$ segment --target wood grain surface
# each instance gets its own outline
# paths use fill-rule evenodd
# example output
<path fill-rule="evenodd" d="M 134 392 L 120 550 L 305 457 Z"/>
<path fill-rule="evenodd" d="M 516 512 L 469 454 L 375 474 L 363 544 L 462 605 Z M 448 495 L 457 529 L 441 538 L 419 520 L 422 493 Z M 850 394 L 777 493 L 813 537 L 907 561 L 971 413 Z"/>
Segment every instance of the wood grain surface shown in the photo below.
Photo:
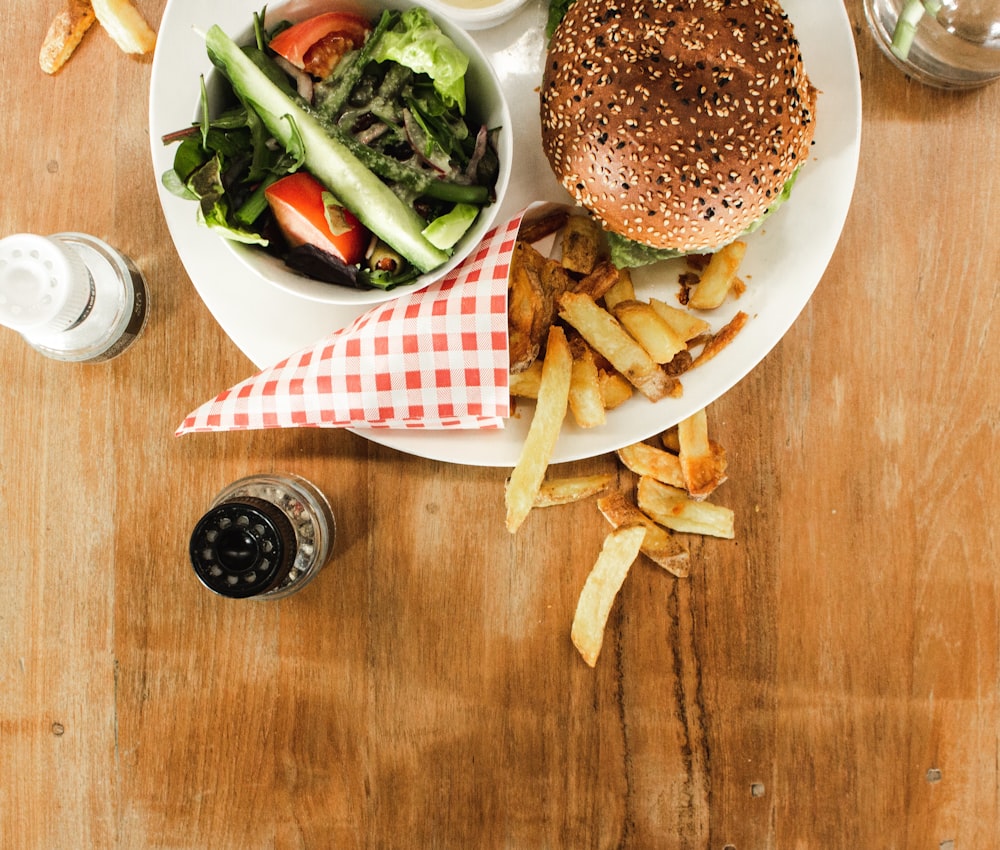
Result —
<path fill-rule="evenodd" d="M 679 580 L 640 561 L 613 607 L 597 668 L 585 666 L 568 638 L 576 598 L 607 529 L 591 502 L 535 512 L 513 537 L 504 529 L 503 470 L 452 466 L 400 454 L 347 432 L 294 431 L 172 437 L 184 414 L 253 368 L 203 306 L 174 251 L 156 198 L 146 116 L 151 60 L 124 56 L 101 30 L 91 32 L 63 72 L 51 78 L 39 71 L 36 51 L 59 1 L 6 0 L 0 7 L 4 182 L 0 234 L 80 229 L 104 237 L 132 256 L 150 281 L 151 315 L 145 334 L 124 356 L 104 365 L 67 365 L 40 357 L 11 332 L 0 332 L 5 387 L 0 436 L 3 597 L 0 603 L 0 847 L 5 849 L 612 848 L 985 850 L 999 845 L 1000 541 L 997 534 L 1000 329 L 993 315 L 1000 291 L 1000 84 L 965 94 L 945 94 L 911 83 L 876 52 L 857 0 L 848 0 L 862 71 L 864 126 L 858 187 L 839 247 L 804 313 L 764 362 L 709 410 L 711 429 L 729 451 L 731 473 L 718 498 L 737 512 L 737 539 L 694 541 L 691 577 Z M 273 604 L 234 603 L 214 597 L 196 583 L 185 556 L 189 530 L 220 489 L 242 475 L 283 470 L 303 474 L 328 494 L 338 519 L 335 559 L 305 592 Z M 579 472 L 616 469 L 613 457 L 572 463 Z M 164 0 L 138 0 L 155 26 Z"/>

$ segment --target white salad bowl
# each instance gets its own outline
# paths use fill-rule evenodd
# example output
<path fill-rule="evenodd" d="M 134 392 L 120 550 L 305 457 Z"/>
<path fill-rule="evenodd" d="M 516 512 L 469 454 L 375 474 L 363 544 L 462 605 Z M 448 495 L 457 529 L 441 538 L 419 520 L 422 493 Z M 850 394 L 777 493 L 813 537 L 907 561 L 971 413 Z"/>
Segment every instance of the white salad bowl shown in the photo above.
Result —
<path fill-rule="evenodd" d="M 482 209 L 473 225 L 461 238 L 446 262 L 409 283 L 389 289 L 359 289 L 312 279 L 289 268 L 280 259 L 258 247 L 219 237 L 246 271 L 281 290 L 312 301 L 335 305 L 361 305 L 382 303 L 422 289 L 441 279 L 465 260 L 475 249 L 492 226 L 508 185 L 512 167 L 513 137 L 509 108 L 498 78 L 486 56 L 472 38 L 456 23 L 428 9 L 437 24 L 470 59 L 466 79 L 467 113 L 473 126 L 481 123 L 499 130 L 496 140 L 499 168 L 494 201 Z M 211 106 L 221 88 L 217 73 L 208 60 L 201 33 L 216 23 L 239 44 L 246 44 L 252 39 L 252 18 L 261 5 L 249 1 L 207 5 L 199 20 L 191 22 L 192 31 L 191 44 L 185 50 L 200 49 L 199 57 L 190 54 L 190 79 L 177 79 L 175 71 L 172 88 L 185 94 L 170 93 L 170 102 L 161 103 L 163 110 L 177 112 L 177 96 L 185 97 L 186 110 L 183 120 L 170 128 L 176 130 L 198 119 L 200 107 L 200 75 L 205 77 Z M 405 0 L 293 0 L 266 10 L 266 24 L 270 26 L 283 19 L 295 22 L 325 11 L 351 11 L 375 21 L 384 9 L 404 10 L 420 4 Z M 195 202 L 166 196 L 160 191 L 163 204 L 186 204 L 193 220 L 196 214 Z M 169 127 L 155 100 L 150 100 L 151 121 L 161 127 Z M 164 146 L 164 153 L 157 157 L 154 141 L 154 166 L 172 163 L 173 146 Z M 163 58 L 163 66 L 177 66 L 175 56 Z M 174 38 L 167 43 L 175 48 L 186 39 Z M 159 56 L 159 46 L 154 61 L 154 77 Z"/>

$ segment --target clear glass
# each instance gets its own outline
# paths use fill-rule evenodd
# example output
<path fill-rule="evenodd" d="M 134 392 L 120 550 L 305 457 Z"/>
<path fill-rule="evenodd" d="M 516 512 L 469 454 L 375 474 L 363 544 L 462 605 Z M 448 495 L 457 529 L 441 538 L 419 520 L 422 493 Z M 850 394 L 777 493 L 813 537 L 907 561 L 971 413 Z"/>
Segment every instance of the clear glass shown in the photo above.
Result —
<path fill-rule="evenodd" d="M 267 592 L 247 598 L 272 600 L 285 597 L 305 587 L 319 572 L 330 559 L 335 538 L 335 519 L 328 500 L 310 481 L 295 475 L 285 473 L 281 474 L 258 474 L 241 479 L 231 484 L 218 494 L 212 507 L 245 497 L 261 499 L 277 506 L 292 524 L 296 540 L 296 553 L 289 574 L 278 586 Z"/>
<path fill-rule="evenodd" d="M 145 325 L 148 307 L 148 296 L 143 276 L 128 257 L 96 237 L 81 233 L 57 233 L 51 237 L 80 255 L 92 279 L 93 303 L 85 318 L 68 330 L 40 336 L 24 335 L 27 342 L 42 354 L 54 359 L 76 362 L 103 362 L 119 355 L 137 339 Z"/>
<path fill-rule="evenodd" d="M 879 46 L 894 64 L 907 74 L 922 83 L 944 89 L 965 89 L 980 86 L 1000 77 L 1000 0 L 865 0 L 865 13 L 871 30 Z"/>

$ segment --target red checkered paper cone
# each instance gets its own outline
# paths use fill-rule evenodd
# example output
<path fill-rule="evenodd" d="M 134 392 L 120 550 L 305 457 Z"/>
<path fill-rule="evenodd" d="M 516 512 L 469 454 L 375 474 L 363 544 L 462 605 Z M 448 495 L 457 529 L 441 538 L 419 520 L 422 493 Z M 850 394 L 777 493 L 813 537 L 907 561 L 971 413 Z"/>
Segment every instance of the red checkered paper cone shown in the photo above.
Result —
<path fill-rule="evenodd" d="M 352 323 L 217 396 L 188 415 L 175 433 L 291 427 L 334 427 L 402 429 L 501 428 L 510 411 L 508 374 L 507 305 L 508 270 L 523 212 L 487 233 L 475 253 L 440 281 L 423 290 L 374 307 Z"/>

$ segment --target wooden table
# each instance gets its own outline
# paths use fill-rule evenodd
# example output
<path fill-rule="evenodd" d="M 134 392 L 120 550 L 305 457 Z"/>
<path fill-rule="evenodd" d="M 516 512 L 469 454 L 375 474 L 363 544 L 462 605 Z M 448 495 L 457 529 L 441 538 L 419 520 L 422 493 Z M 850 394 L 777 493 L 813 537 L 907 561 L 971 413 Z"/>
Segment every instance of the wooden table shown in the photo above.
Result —
<path fill-rule="evenodd" d="M 596 670 L 584 665 L 568 639 L 575 602 L 607 527 L 589 503 L 533 514 L 515 537 L 503 529 L 503 470 L 452 466 L 403 455 L 346 432 L 292 431 L 173 438 L 173 429 L 193 406 L 251 373 L 251 365 L 219 328 L 183 271 L 160 214 L 149 157 L 146 107 L 151 61 L 126 57 L 95 30 L 60 76 L 48 78 L 36 67 L 37 46 L 58 1 L 7 0 L 0 8 L 4 186 L 0 232 L 84 229 L 105 237 L 134 257 L 151 283 L 152 311 L 145 335 L 125 356 L 100 367 L 47 361 L 10 332 L 0 333 L 6 388 L 0 438 L 4 597 L 0 610 L 0 844 L 4 848 L 572 848 L 899 848 L 981 850 L 999 843 L 1000 539 L 996 530 L 1000 331 L 992 316 L 1000 294 L 1000 84 L 961 96 L 910 83 L 879 55 L 864 25 L 860 0 L 849 0 L 863 77 L 865 127 L 856 196 L 838 250 L 807 309 L 765 362 L 711 408 L 713 432 L 729 449 L 731 476 L 718 497 L 737 512 L 737 539 L 694 542 L 692 575 L 684 581 L 638 564 L 619 595 Z M 212 596 L 195 581 L 185 554 L 191 526 L 222 486 L 245 474 L 278 469 L 304 474 L 329 494 L 340 526 L 334 561 L 305 592 L 274 604 L 235 603 Z M 605 457 L 572 465 L 583 472 L 616 468 Z M 143 0 L 139 5 L 155 25 L 163 0 Z"/>

